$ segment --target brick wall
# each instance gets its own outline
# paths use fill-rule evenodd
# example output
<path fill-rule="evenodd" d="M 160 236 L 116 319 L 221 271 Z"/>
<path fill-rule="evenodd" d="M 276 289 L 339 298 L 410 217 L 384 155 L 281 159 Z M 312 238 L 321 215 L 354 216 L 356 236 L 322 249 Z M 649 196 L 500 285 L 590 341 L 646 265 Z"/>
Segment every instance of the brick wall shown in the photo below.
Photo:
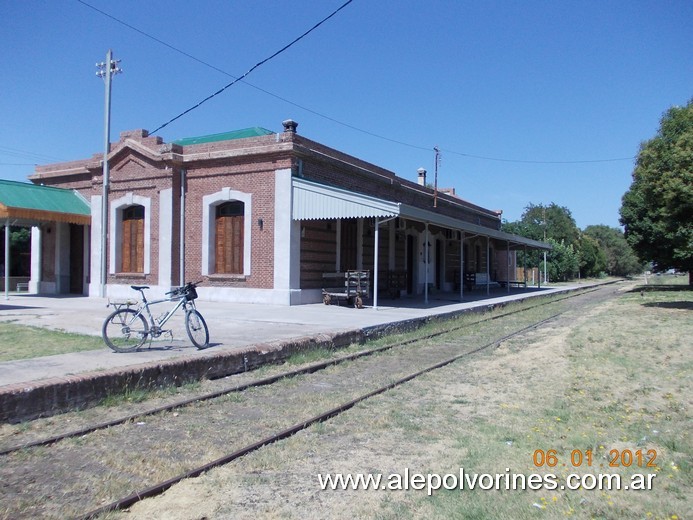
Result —
<path fill-rule="evenodd" d="M 288 168 L 308 179 L 360 193 L 433 211 L 433 191 L 387 170 L 288 131 L 280 134 L 182 146 L 148 136 L 145 130 L 122 132 L 119 142 L 114 144 L 110 162 L 111 171 L 110 200 L 115 200 L 130 192 L 150 199 L 150 272 L 145 275 L 117 274 L 108 278 L 109 283 L 128 284 L 132 283 L 157 284 L 159 277 L 159 204 L 161 190 L 173 189 L 171 250 L 165 253 L 171 257 L 172 280 L 179 283 L 180 189 L 181 168 L 186 170 L 185 211 L 185 281 L 203 280 L 209 286 L 272 289 L 274 285 L 274 243 L 275 171 Z M 203 198 L 226 188 L 251 195 L 251 208 L 244 217 L 250 221 L 251 242 L 250 246 L 251 268 L 246 276 L 202 275 L 203 231 Z M 301 288 L 321 288 L 324 284 L 321 273 L 334 271 L 336 260 L 336 222 L 313 221 L 301 223 L 305 234 L 301 240 Z M 102 192 L 101 153 L 89 159 L 38 167 L 32 181 L 79 190 L 87 199 Z M 460 220 L 495 229 L 499 229 L 500 219 L 496 213 L 447 194 L 439 193 L 437 212 Z M 367 219 L 363 227 L 363 268 L 372 271 L 374 262 L 373 235 L 373 219 Z M 388 268 L 389 226 L 381 226 L 380 231 L 380 276 L 382 280 Z M 395 240 L 395 269 L 405 269 L 405 235 L 400 231 Z M 446 280 L 456 268 L 454 249 L 447 250 Z M 422 223 L 408 222 L 408 229 L 423 230 Z M 417 175 L 412 165 L 411 178 Z"/>
<path fill-rule="evenodd" d="M 302 171 L 304 178 L 318 182 L 339 186 L 352 191 L 437 212 L 463 221 L 496 229 L 500 228 L 500 218 L 495 212 L 470 203 L 454 196 L 438 192 L 436 209 L 434 205 L 434 194 L 432 189 L 421 186 L 417 183 L 396 175 L 389 171 L 296 135 L 294 141 L 297 156 L 303 160 Z"/>
<path fill-rule="evenodd" d="M 132 273 L 120 273 L 120 266 L 115 267 L 116 275 L 108 274 L 108 283 L 157 285 L 159 280 L 159 245 L 160 191 L 172 188 L 172 171 L 163 164 L 152 165 L 146 158 L 136 153 L 120 156 L 110 164 L 110 179 L 109 204 L 129 193 L 150 199 L 149 220 L 151 238 L 149 246 L 150 256 L 149 272 L 144 274 Z M 110 254 L 110 239 L 108 249 Z"/>
<path fill-rule="evenodd" d="M 330 284 L 323 279 L 323 273 L 336 272 L 337 233 L 336 233 L 336 221 L 316 220 L 314 221 L 302 221 L 301 226 L 302 232 L 301 247 L 301 264 L 300 268 L 301 278 L 301 288 L 310 289 L 322 288 Z"/>
<path fill-rule="evenodd" d="M 206 285 L 222 287 L 242 287 L 272 289 L 274 282 L 273 278 L 274 264 L 274 238 L 275 170 L 290 167 L 289 158 L 248 157 L 246 162 L 236 161 L 232 163 L 201 164 L 187 167 L 186 220 L 186 280 L 204 279 Z M 252 195 L 251 213 L 246 210 L 245 219 L 250 219 L 251 238 L 251 252 L 243 251 L 251 256 L 252 263 L 250 275 L 243 277 L 235 276 L 213 275 L 203 278 L 201 271 L 203 246 L 202 241 L 203 211 L 203 197 L 221 191 L 224 187 Z M 262 218 L 262 229 L 258 223 Z"/>

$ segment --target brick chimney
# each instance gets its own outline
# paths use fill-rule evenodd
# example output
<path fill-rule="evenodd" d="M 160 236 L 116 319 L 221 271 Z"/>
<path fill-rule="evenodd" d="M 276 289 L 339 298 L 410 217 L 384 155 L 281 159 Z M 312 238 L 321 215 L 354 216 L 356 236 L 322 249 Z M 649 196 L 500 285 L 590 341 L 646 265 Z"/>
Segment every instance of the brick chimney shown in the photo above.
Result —
<path fill-rule="evenodd" d="M 426 171 L 424 168 L 420 168 L 417 170 L 418 174 L 418 184 L 422 186 L 426 186 Z"/>
<path fill-rule="evenodd" d="M 285 132 L 294 133 L 296 133 L 296 128 L 297 130 L 298 123 L 292 120 L 292 119 L 288 119 L 282 122 L 284 129 Z"/>

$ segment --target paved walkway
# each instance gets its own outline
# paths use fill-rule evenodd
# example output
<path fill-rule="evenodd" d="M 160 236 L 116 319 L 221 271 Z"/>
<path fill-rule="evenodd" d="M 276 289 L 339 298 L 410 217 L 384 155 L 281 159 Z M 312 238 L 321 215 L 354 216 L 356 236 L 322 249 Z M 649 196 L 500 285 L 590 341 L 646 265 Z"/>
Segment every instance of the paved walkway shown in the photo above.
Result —
<path fill-rule="evenodd" d="M 529 289 L 496 290 L 489 296 L 479 291 L 465 295 L 465 302 L 457 302 L 452 295 L 430 295 L 428 305 L 417 299 L 402 299 L 381 301 L 377 310 L 367 306 L 361 310 L 344 306 L 318 304 L 295 306 L 280 306 L 226 303 L 198 301 L 196 305 L 207 321 L 210 331 L 210 348 L 200 352 L 190 344 L 183 327 L 183 314 L 173 317 L 169 323 L 174 325 L 173 340 L 158 341 L 140 351 L 129 353 L 114 353 L 104 345 L 103 349 L 0 363 L 0 393 L 3 386 L 137 365 L 178 357 L 207 355 L 211 352 L 233 351 L 250 345 L 364 328 L 418 318 L 456 312 L 466 309 L 567 290 L 573 287 Z M 22 294 L 10 294 L 9 299 L 0 298 L 0 322 L 10 322 L 99 336 L 104 319 L 112 309 L 106 307 L 106 299 L 87 297 L 44 297 Z M 162 304 L 162 312 L 167 308 Z"/>

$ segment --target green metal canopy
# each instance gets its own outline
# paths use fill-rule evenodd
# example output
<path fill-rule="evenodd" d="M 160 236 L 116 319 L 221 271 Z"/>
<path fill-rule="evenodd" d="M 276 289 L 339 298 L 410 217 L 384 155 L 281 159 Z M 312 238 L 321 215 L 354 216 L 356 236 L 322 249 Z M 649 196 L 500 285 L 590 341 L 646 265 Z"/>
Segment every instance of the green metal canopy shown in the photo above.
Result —
<path fill-rule="evenodd" d="M 91 210 L 87 201 L 77 191 L 6 180 L 0 180 L 0 219 L 5 221 L 5 249 L 4 259 L 5 299 L 9 298 L 8 294 L 9 288 L 10 240 L 10 225 L 32 225 L 43 222 L 63 222 L 86 225 L 91 223 Z"/>
<path fill-rule="evenodd" d="M 253 137 L 257 137 L 274 134 L 275 132 L 259 127 L 253 127 L 249 128 L 221 133 L 207 135 L 203 136 L 183 138 L 172 142 L 181 146 L 185 146 L 239 139 Z"/>
<path fill-rule="evenodd" d="M 6 180 L 0 180 L 0 219 L 14 219 L 32 221 L 49 221 L 66 222 L 78 224 L 91 224 L 91 210 L 87 201 L 77 191 Z"/>

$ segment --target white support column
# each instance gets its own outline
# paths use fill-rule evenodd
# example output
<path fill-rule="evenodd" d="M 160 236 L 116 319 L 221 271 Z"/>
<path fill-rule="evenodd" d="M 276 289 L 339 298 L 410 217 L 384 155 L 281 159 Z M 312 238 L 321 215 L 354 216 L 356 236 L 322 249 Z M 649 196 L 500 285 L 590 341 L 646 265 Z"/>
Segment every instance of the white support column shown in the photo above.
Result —
<path fill-rule="evenodd" d="M 10 221 L 7 217 L 5 225 L 5 246 L 4 263 L 5 267 L 4 272 L 5 284 L 4 282 L 5 294 L 5 299 L 9 301 L 9 283 L 10 269 L 9 265 L 10 257 Z"/>
<path fill-rule="evenodd" d="M 31 276 L 29 284 L 29 292 L 33 294 L 39 294 L 42 275 L 41 269 L 42 265 L 42 232 L 40 226 L 33 226 L 31 229 Z M 88 244 L 87 237 L 85 237 L 85 244 Z"/>
<path fill-rule="evenodd" d="M 376 311 L 378 307 L 378 296 L 377 291 L 378 287 L 379 255 L 379 226 L 389 222 L 392 226 L 395 217 L 389 217 L 382 221 L 377 217 L 375 218 L 374 249 L 374 261 L 373 302 L 373 307 Z M 389 240 L 389 250 L 394 249 L 394 240 L 392 240 L 394 233 L 392 232 L 394 228 L 390 227 Z M 390 267 L 394 266 L 394 258 L 391 259 Z"/>
<path fill-rule="evenodd" d="M 423 249 L 424 275 L 424 284 L 425 304 L 428 304 L 428 280 L 429 268 L 428 264 L 430 259 L 429 242 L 429 232 L 428 221 L 425 224 L 425 231 Z"/>
<path fill-rule="evenodd" d="M 339 272 L 341 265 L 341 243 L 342 219 L 336 219 L 336 251 L 335 268 L 335 272 Z"/>
<path fill-rule="evenodd" d="M 389 220 L 388 228 L 388 270 L 395 270 L 396 262 L 396 257 L 395 253 L 396 245 L 396 226 L 395 228 L 396 223 L 394 218 Z"/>
<path fill-rule="evenodd" d="M 508 240 L 507 242 L 507 292 L 509 295 L 510 291 L 510 287 L 511 275 L 510 271 L 511 263 L 510 244 Z"/>
<path fill-rule="evenodd" d="M 543 255 L 544 259 L 544 283 L 546 286 L 547 282 L 547 253 L 545 250 Z"/>
<path fill-rule="evenodd" d="M 364 218 L 358 218 L 357 221 L 357 264 L 356 268 L 360 271 L 363 270 L 363 240 L 364 222 Z"/>
<path fill-rule="evenodd" d="M 379 218 L 375 217 L 374 244 L 374 265 L 373 288 L 373 309 L 377 310 L 378 306 L 378 270 L 379 254 Z"/>
<path fill-rule="evenodd" d="M 464 281 L 465 283 L 464 274 L 464 248 L 465 232 L 460 230 L 461 235 L 460 242 L 460 272 L 459 276 L 460 284 L 460 301 L 462 301 L 464 296 Z"/>
<path fill-rule="evenodd" d="M 490 295 L 490 238 L 491 237 L 487 236 L 486 260 L 486 283 L 487 295 Z"/>

